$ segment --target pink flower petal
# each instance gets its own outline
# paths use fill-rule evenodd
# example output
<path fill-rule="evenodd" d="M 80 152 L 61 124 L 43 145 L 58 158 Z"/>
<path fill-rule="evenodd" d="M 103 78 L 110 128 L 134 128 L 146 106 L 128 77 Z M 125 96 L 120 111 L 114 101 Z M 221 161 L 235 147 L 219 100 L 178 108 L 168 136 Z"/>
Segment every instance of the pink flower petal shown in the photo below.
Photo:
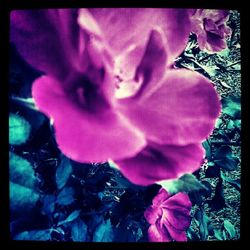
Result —
<path fill-rule="evenodd" d="M 11 39 L 15 44 L 18 50 L 25 60 L 35 68 L 47 74 L 51 74 L 59 79 L 64 79 L 73 70 L 81 70 L 83 65 L 84 59 L 82 56 L 84 49 L 84 36 L 83 31 L 79 29 L 77 22 L 77 11 L 72 9 L 58 9 L 52 10 L 16 10 L 11 12 L 11 19 L 10 17 L 11 24 L 10 35 Z"/>
<path fill-rule="evenodd" d="M 156 207 L 160 207 L 162 203 L 170 197 L 170 194 L 163 188 L 161 188 L 158 193 L 154 198 L 152 201 L 152 204 Z"/>
<path fill-rule="evenodd" d="M 114 112 L 102 98 L 98 93 L 92 93 L 94 99 L 89 101 L 91 105 L 88 106 L 88 101 L 89 94 L 84 100 L 84 90 L 80 91 L 65 92 L 62 87 L 62 84 L 53 78 L 44 76 L 36 80 L 33 85 L 32 93 L 38 108 L 48 116 L 54 120 L 55 135 L 58 146 L 64 154 L 76 161 L 83 162 L 101 162 L 106 161 L 110 158 L 114 159 L 118 159 L 126 157 L 131 157 L 142 149 L 145 145 L 145 140 L 143 134 L 134 127 L 121 115 Z"/>
<path fill-rule="evenodd" d="M 172 239 L 167 230 L 162 230 L 159 224 L 159 222 L 158 222 L 155 224 L 150 226 L 148 230 L 148 240 L 151 242 L 171 242 L 172 240 Z"/>
<path fill-rule="evenodd" d="M 203 147 L 199 144 L 192 144 L 184 146 L 174 146 L 168 145 L 160 146 L 162 145 L 150 144 L 143 150 L 134 157 L 122 160 L 116 161 L 116 162 L 124 176 L 128 178 L 132 182 L 139 185 L 149 185 L 161 180 L 178 178 L 185 173 L 191 173 L 198 169 L 202 162 L 204 155 L 204 151 Z"/>
<path fill-rule="evenodd" d="M 171 62 L 183 51 L 187 43 L 190 30 L 188 11 L 184 9 L 170 9 L 148 8 L 94 8 L 89 10 L 99 25 L 100 30 L 102 30 L 105 39 L 116 55 L 127 50 L 128 47 L 132 45 L 137 47 L 144 46 L 152 29 L 159 27 L 166 34 L 169 51 L 169 58 Z M 83 13 L 81 19 L 85 19 L 84 14 Z"/>
<path fill-rule="evenodd" d="M 162 216 L 161 215 L 162 210 L 158 207 L 154 206 L 151 206 L 149 207 L 145 210 L 144 215 L 145 219 L 151 224 L 155 224 L 157 220 L 158 219 Z"/>
<path fill-rule="evenodd" d="M 120 100 L 120 109 L 129 118 L 134 125 L 142 130 L 146 135 L 148 139 L 161 144 L 185 145 L 204 141 L 211 133 L 214 128 L 215 121 L 219 115 L 221 108 L 219 98 L 211 82 L 206 78 L 198 73 L 183 69 L 168 69 L 165 78 L 149 96 L 137 101 L 130 98 Z"/>
<path fill-rule="evenodd" d="M 174 210 L 180 208 L 185 208 L 186 210 L 190 210 L 192 206 L 192 204 L 190 200 L 188 195 L 180 192 L 172 196 L 162 203 L 162 206 L 167 209 L 171 209 Z"/>

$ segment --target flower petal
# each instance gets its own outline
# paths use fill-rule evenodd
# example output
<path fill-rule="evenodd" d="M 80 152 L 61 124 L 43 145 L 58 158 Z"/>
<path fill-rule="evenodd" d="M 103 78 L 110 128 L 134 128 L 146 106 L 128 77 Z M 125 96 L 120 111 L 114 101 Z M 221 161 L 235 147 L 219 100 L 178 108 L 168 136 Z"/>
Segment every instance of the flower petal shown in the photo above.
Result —
<path fill-rule="evenodd" d="M 151 206 L 149 207 L 145 210 L 144 215 L 145 219 L 149 222 L 147 223 L 154 224 L 155 224 L 157 219 L 161 216 L 159 212 L 160 210 L 160 208 L 155 206 Z"/>
<path fill-rule="evenodd" d="M 202 162 L 204 155 L 204 151 L 203 147 L 199 144 L 192 144 L 184 146 L 175 146 L 167 145 L 163 146 L 161 145 L 151 144 L 145 148 L 133 158 L 129 158 L 122 160 L 116 162 L 119 168 L 124 175 L 132 182 L 136 184 L 146 186 L 154 183 L 161 180 L 177 178 L 186 173 L 191 173 L 198 169 Z"/>
<path fill-rule="evenodd" d="M 187 43 L 190 30 L 190 25 L 188 11 L 184 9 L 171 9 L 149 8 L 94 8 L 89 10 L 99 25 L 100 29 L 103 33 L 105 39 L 116 55 L 125 51 L 132 45 L 139 46 L 145 46 L 147 40 L 152 29 L 159 27 L 166 34 L 169 51 L 169 58 L 171 62 L 183 51 Z"/>
<path fill-rule="evenodd" d="M 115 159 L 120 159 L 133 156 L 141 150 L 145 145 L 145 140 L 143 135 L 126 120 L 123 116 L 116 113 L 107 105 L 97 93 L 95 98 L 89 101 L 90 107 L 86 106 L 87 100 L 84 99 L 84 95 L 79 91 L 65 92 L 62 87 L 61 83 L 50 77 L 43 76 L 39 78 L 34 82 L 32 92 L 36 104 L 40 110 L 53 119 L 56 139 L 58 146 L 64 154 L 76 161 L 83 162 L 101 162 L 106 161 L 110 158 Z M 90 97 L 93 93 L 87 95 L 86 99 Z"/>
<path fill-rule="evenodd" d="M 15 44 L 18 50 L 25 60 L 35 68 L 47 74 L 51 74 L 59 79 L 63 79 L 72 71 L 73 65 L 77 70 L 81 70 L 83 64 L 84 58 L 81 57 L 84 50 L 84 36 L 83 31 L 79 29 L 77 22 L 77 11 L 72 9 L 51 9 L 49 10 L 16 10 L 11 12 L 11 24 L 10 35 L 11 39 Z"/>
<path fill-rule="evenodd" d="M 170 197 L 170 194 L 163 188 L 161 188 L 158 193 L 154 198 L 152 201 L 152 204 L 157 207 L 161 206 L 162 203 Z"/>
<path fill-rule="evenodd" d="M 151 242 L 170 242 L 173 240 L 167 231 L 168 230 L 162 230 L 158 222 L 155 224 L 150 226 L 148 230 L 148 240 Z"/>
<path fill-rule="evenodd" d="M 215 120 L 219 115 L 221 108 L 219 98 L 211 82 L 203 76 L 190 70 L 182 69 L 168 69 L 165 78 L 160 85 L 157 83 L 157 89 L 145 98 L 137 100 L 129 98 L 120 100 L 120 109 L 131 121 L 136 126 L 140 128 L 146 135 L 148 139 L 161 144 L 165 144 L 186 145 L 204 141 L 211 133 L 214 128 Z"/>

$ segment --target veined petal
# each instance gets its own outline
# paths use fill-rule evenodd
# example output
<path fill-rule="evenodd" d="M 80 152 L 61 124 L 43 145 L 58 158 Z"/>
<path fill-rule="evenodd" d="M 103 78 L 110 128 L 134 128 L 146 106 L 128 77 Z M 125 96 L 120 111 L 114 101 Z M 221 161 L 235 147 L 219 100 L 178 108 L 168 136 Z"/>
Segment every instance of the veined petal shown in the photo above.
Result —
<path fill-rule="evenodd" d="M 156 224 L 150 226 L 148 230 L 148 238 L 150 242 L 171 242 L 172 240 L 171 236 L 170 235 L 167 230 L 163 230 L 160 225 L 158 221 Z"/>
<path fill-rule="evenodd" d="M 37 79 L 33 85 L 32 94 L 39 109 L 54 121 L 55 135 L 58 146 L 65 155 L 74 160 L 80 162 L 101 162 L 106 161 L 110 158 L 115 160 L 133 156 L 141 150 L 145 145 L 144 135 L 134 127 L 121 115 L 117 113 L 100 98 L 94 98 L 99 96 L 93 96 L 94 100 L 85 100 L 84 91 L 73 91 L 73 93 L 65 92 L 62 87 L 62 84 L 53 78 L 44 76 Z M 87 103 L 91 103 L 90 107 Z"/>
<path fill-rule="evenodd" d="M 161 180 L 172 179 L 177 178 L 186 173 L 191 173 L 198 169 L 200 166 L 204 157 L 204 150 L 201 144 L 191 144 L 184 146 L 159 145 L 151 143 L 134 157 L 125 159 L 120 161 L 116 161 L 117 164 L 122 173 L 132 182 L 136 184 L 146 186 L 154 183 Z"/>
<path fill-rule="evenodd" d="M 219 98 L 211 82 L 203 76 L 190 70 L 182 69 L 168 69 L 164 79 L 151 94 L 146 97 L 137 101 L 130 98 L 121 100 L 120 110 L 129 118 L 133 124 L 144 132 L 149 140 L 153 141 L 160 144 L 184 145 L 196 143 L 204 141 L 213 131 L 215 122 L 219 115 L 221 108 Z"/>
<path fill-rule="evenodd" d="M 167 38 L 167 41 L 169 49 L 168 54 L 171 62 L 183 51 L 187 43 L 190 30 L 190 26 L 188 10 L 182 9 L 171 9 L 149 8 L 92 8 L 88 10 L 94 17 L 90 18 L 89 14 L 81 13 L 82 27 L 86 26 L 87 20 L 92 20 L 94 18 L 98 25 L 94 25 L 95 29 L 93 30 L 101 30 L 104 38 L 107 42 L 114 53 L 118 55 L 127 50 L 131 45 L 135 45 L 136 47 L 145 46 L 147 40 L 151 31 L 157 27 L 159 27 L 164 33 Z M 141 57 L 144 51 L 141 51 Z"/>

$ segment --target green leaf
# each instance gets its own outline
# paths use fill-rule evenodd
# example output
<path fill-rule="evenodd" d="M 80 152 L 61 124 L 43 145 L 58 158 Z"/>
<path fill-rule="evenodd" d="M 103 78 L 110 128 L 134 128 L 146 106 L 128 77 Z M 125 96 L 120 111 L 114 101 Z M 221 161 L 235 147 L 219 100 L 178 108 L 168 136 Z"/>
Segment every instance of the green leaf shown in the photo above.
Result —
<path fill-rule="evenodd" d="M 85 242 L 87 237 L 87 226 L 81 219 L 77 219 L 72 223 L 71 232 L 71 237 L 74 242 Z"/>
<path fill-rule="evenodd" d="M 30 162 L 23 158 L 11 152 L 10 151 L 9 158 L 9 177 L 12 182 L 23 186 L 26 187 L 33 189 L 35 188 L 36 180 L 35 174 L 33 168 L 30 163 Z"/>
<path fill-rule="evenodd" d="M 59 226 L 63 224 L 71 222 L 78 218 L 80 214 L 80 210 L 75 210 L 77 211 L 72 212 L 66 219 L 58 223 L 58 227 Z"/>
<path fill-rule="evenodd" d="M 110 219 L 109 219 L 98 225 L 93 235 L 93 242 L 112 242 L 114 235 L 113 230 Z"/>
<path fill-rule="evenodd" d="M 222 108 L 223 106 L 222 112 L 225 114 L 229 115 L 231 118 L 236 119 L 240 119 L 241 117 L 241 101 L 240 97 L 236 97 L 232 96 L 233 97 L 229 97 L 222 99 Z"/>
<path fill-rule="evenodd" d="M 209 143 L 209 140 L 208 140 L 204 142 L 203 141 L 202 145 L 206 152 L 206 157 L 208 160 L 209 162 L 211 160 L 212 156 L 211 147 Z"/>
<path fill-rule="evenodd" d="M 50 240 L 51 236 L 50 235 L 51 232 L 50 229 L 46 229 L 44 230 L 37 230 L 29 231 L 25 231 L 16 235 L 14 238 L 16 240 L 33 240 L 42 241 L 46 241 Z"/>
<path fill-rule="evenodd" d="M 199 222 L 200 238 L 202 240 L 207 240 L 208 234 L 209 236 L 208 229 L 208 225 L 209 219 L 205 213 L 201 208 L 199 211 L 198 209 L 194 216 Z"/>
<path fill-rule="evenodd" d="M 74 189 L 70 187 L 65 187 L 59 194 L 57 198 L 57 203 L 61 205 L 68 205 L 72 203 L 74 200 L 74 196 L 73 198 L 74 193 Z"/>
<path fill-rule="evenodd" d="M 222 232 L 220 232 L 222 231 L 218 229 L 214 229 L 214 235 L 216 239 L 221 240 L 226 240 L 226 239 Z"/>
<path fill-rule="evenodd" d="M 231 239 L 235 237 L 236 233 L 234 225 L 228 220 L 224 220 L 224 227 L 229 234 L 229 235 Z"/>
<path fill-rule="evenodd" d="M 190 192 L 197 191 L 203 189 L 207 189 L 207 187 L 200 182 L 194 175 L 190 174 L 184 174 L 183 176 L 178 179 L 163 181 L 159 182 L 160 185 L 166 189 L 169 193 L 174 194 L 178 193 L 179 192 Z"/>
<path fill-rule="evenodd" d="M 31 189 L 12 182 L 10 182 L 10 207 L 12 211 L 18 213 L 22 214 L 23 212 L 27 213 L 28 212 L 35 207 L 37 200 L 38 202 L 39 196 L 39 195 Z"/>
<path fill-rule="evenodd" d="M 56 182 L 58 189 L 60 189 L 64 187 L 68 180 L 72 172 L 72 167 L 69 159 L 65 157 L 63 157 L 60 164 L 57 169 L 56 172 Z"/>
<path fill-rule="evenodd" d="M 26 142 L 28 139 L 30 135 L 31 127 L 28 121 L 27 121 L 22 117 L 21 116 L 16 114 L 10 113 L 9 118 L 9 143 L 13 145 L 20 145 Z"/>
<path fill-rule="evenodd" d="M 221 168 L 222 168 L 228 171 L 232 171 L 237 169 L 238 163 L 239 162 L 238 158 L 233 155 L 232 150 L 230 146 L 221 146 L 217 151 L 215 154 L 214 159 L 214 163 Z"/>
<path fill-rule="evenodd" d="M 49 194 L 45 196 L 43 200 L 43 204 L 42 211 L 41 209 L 42 214 L 47 214 L 45 215 L 51 216 L 54 211 L 55 207 L 55 203 L 56 199 L 55 195 L 54 195 Z"/>
<path fill-rule="evenodd" d="M 227 182 L 235 188 L 240 192 L 241 188 L 241 184 L 240 179 L 236 180 L 234 180 L 225 176 L 222 172 L 221 175 L 221 176 L 223 180 Z"/>

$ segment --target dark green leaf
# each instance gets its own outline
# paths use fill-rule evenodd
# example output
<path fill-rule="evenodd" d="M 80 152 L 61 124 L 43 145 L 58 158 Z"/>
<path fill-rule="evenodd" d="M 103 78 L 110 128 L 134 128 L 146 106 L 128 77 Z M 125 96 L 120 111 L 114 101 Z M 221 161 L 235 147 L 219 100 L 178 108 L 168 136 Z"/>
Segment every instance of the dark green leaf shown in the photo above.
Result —
<path fill-rule="evenodd" d="M 37 230 L 29 231 L 25 231 L 19 234 L 14 237 L 15 240 L 33 240 L 42 241 L 46 241 L 50 240 L 50 232 L 52 232 L 48 229 L 44 230 Z"/>
<path fill-rule="evenodd" d="M 201 181 L 201 184 L 207 187 L 205 188 L 207 189 L 202 189 L 200 192 L 203 196 L 208 197 L 210 197 L 212 193 L 212 189 L 211 184 L 207 181 Z"/>
<path fill-rule="evenodd" d="M 209 161 L 210 161 L 212 156 L 211 147 L 209 143 L 209 140 L 206 141 L 202 143 L 202 144 L 206 152 L 206 157 L 208 160 Z"/>
<path fill-rule="evenodd" d="M 216 151 L 214 159 L 214 163 L 221 168 L 222 168 L 228 171 L 232 171 L 237 169 L 239 159 L 233 155 L 232 150 L 230 146 L 222 146 Z"/>
<path fill-rule="evenodd" d="M 109 219 L 98 225 L 93 235 L 93 242 L 112 242 L 114 235 L 112 225 L 110 219 Z"/>
<path fill-rule="evenodd" d="M 209 236 L 208 231 L 208 223 L 209 219 L 206 215 L 204 211 L 201 208 L 199 211 L 198 209 L 194 216 L 199 222 L 200 238 L 202 240 L 207 240 L 208 234 Z"/>
<path fill-rule="evenodd" d="M 221 230 L 217 229 L 214 229 L 214 235 L 216 239 L 221 240 L 226 240 L 226 239 Z"/>
<path fill-rule="evenodd" d="M 222 172 L 221 175 L 221 176 L 223 180 L 227 182 L 239 191 L 241 190 L 241 183 L 240 179 L 236 180 L 234 180 L 225 176 Z"/>
<path fill-rule="evenodd" d="M 178 179 L 167 181 L 159 182 L 169 193 L 174 194 L 180 192 L 190 192 L 197 191 L 203 189 L 207 189 L 194 175 L 190 174 L 184 174 L 183 176 Z"/>
<path fill-rule="evenodd" d="M 70 187 L 65 187 L 59 194 L 57 198 L 57 203 L 61 205 L 68 205 L 72 203 L 74 200 L 74 196 L 73 198 L 74 193 L 74 189 Z"/>
<path fill-rule="evenodd" d="M 235 237 L 236 233 L 234 225 L 228 220 L 224 220 L 224 227 L 227 231 L 228 232 L 231 239 Z"/>
<path fill-rule="evenodd" d="M 66 219 L 58 223 L 58 227 L 59 226 L 63 224 L 71 222 L 78 218 L 80 214 L 80 210 L 75 210 L 77 211 L 72 212 Z"/>
<path fill-rule="evenodd" d="M 190 241 L 199 241 L 200 240 L 199 237 L 194 230 L 190 227 L 189 227 L 187 231 L 187 236 Z"/>
<path fill-rule="evenodd" d="M 71 236 L 73 241 L 78 242 L 85 242 L 87 237 L 87 229 L 88 229 L 86 224 L 80 219 L 75 220 L 72 224 L 71 231 Z"/>
<path fill-rule="evenodd" d="M 58 189 L 60 189 L 64 187 L 68 180 L 72 172 L 72 167 L 69 159 L 65 157 L 63 157 L 60 164 L 57 169 L 56 172 L 56 181 Z"/>
<path fill-rule="evenodd" d="M 23 213 L 23 212 L 27 213 L 28 212 L 35 207 L 37 200 L 38 202 L 39 196 L 35 191 L 31 189 L 12 182 L 10 182 L 10 207 L 12 211 L 19 213 Z"/>
<path fill-rule="evenodd" d="M 225 203 L 224 194 L 223 189 L 222 180 L 220 177 L 216 187 L 215 192 L 213 199 L 209 202 L 212 209 L 217 210 L 219 210 L 225 207 L 226 204 Z"/>
<path fill-rule="evenodd" d="M 240 97 L 236 97 L 232 96 L 233 97 L 229 97 L 222 99 L 222 105 L 223 107 L 222 112 L 225 114 L 229 115 L 231 118 L 236 119 L 240 119 L 241 117 L 241 101 Z"/>
<path fill-rule="evenodd" d="M 48 216 L 52 215 L 53 212 L 55 208 L 55 204 L 56 198 L 54 195 L 51 195 L 49 194 L 45 196 L 43 200 L 43 204 L 42 211 L 43 214 L 47 214 Z"/>
<path fill-rule="evenodd" d="M 23 158 L 11 152 L 10 151 L 9 158 L 9 167 L 10 181 L 28 188 L 34 189 L 35 188 L 36 180 L 33 168 L 30 163 L 30 162 Z"/>
<path fill-rule="evenodd" d="M 216 165 L 212 162 L 210 162 L 208 163 L 208 167 L 205 171 L 205 174 L 207 178 L 212 178 L 219 177 L 220 175 L 220 167 Z"/>
<path fill-rule="evenodd" d="M 22 117 L 19 115 L 11 113 L 9 116 L 9 143 L 13 145 L 19 145 L 25 143 L 28 139 L 30 135 L 31 127 L 28 121 L 27 121 Z"/>

